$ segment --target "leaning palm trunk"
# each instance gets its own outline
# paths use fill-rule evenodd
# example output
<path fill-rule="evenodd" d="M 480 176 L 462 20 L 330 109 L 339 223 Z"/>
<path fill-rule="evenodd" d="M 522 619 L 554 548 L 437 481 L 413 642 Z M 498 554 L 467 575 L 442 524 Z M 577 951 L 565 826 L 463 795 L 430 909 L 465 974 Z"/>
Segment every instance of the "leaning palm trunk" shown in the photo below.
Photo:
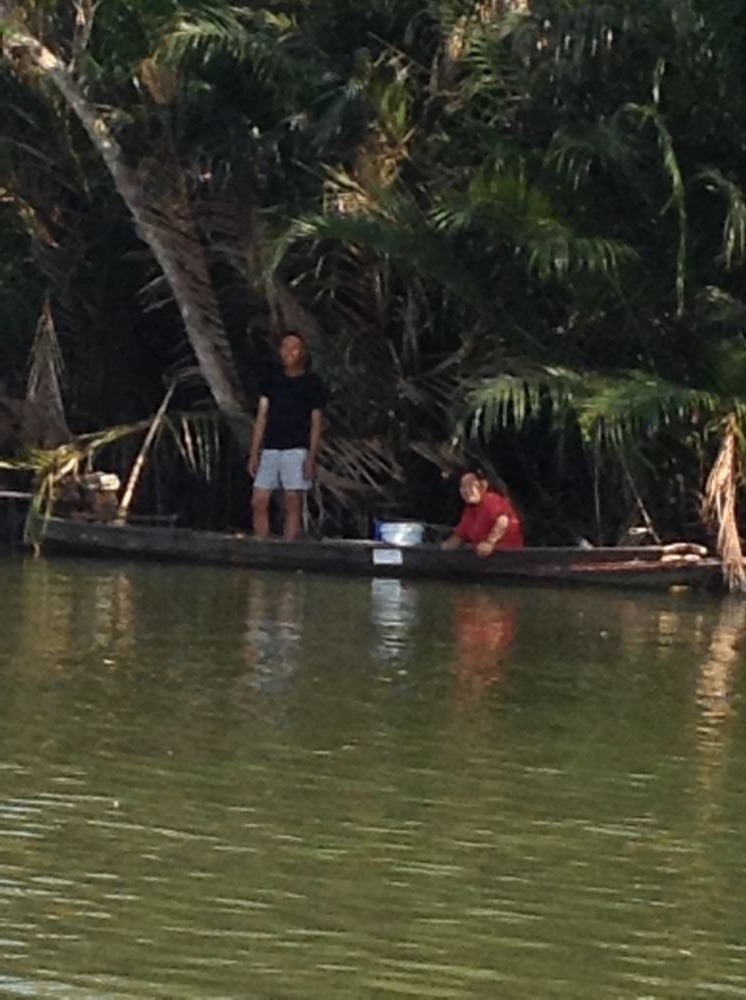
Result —
<path fill-rule="evenodd" d="M 0 0 L 0 22 L 4 22 L 4 45 L 6 53 L 19 50 L 41 75 L 55 87 L 78 118 L 108 168 L 118 192 L 125 202 L 134 219 L 141 237 L 148 244 L 165 275 L 181 314 L 188 337 L 202 373 L 219 409 L 233 422 L 244 414 L 245 406 L 212 286 L 203 249 L 196 230 L 181 175 L 174 161 L 159 164 L 157 192 L 138 172 L 126 167 L 119 145 L 105 121 L 89 102 L 70 71 L 56 55 L 29 33 L 17 14 L 17 5 L 7 0 Z"/>
<path fill-rule="evenodd" d="M 746 591 L 746 574 L 744 570 L 744 561 L 736 514 L 737 491 L 741 478 L 741 465 L 738 428 L 735 416 L 731 414 L 726 423 L 725 433 L 718 456 L 707 480 L 703 509 L 704 520 L 717 530 L 717 548 L 722 561 L 724 579 L 731 591 Z"/>

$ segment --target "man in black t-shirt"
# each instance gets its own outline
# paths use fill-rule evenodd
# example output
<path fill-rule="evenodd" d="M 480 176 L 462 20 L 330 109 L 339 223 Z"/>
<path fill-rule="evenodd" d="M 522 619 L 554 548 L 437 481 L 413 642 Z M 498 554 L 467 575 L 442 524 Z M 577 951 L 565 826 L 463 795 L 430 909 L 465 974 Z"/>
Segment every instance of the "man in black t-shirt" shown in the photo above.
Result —
<path fill-rule="evenodd" d="M 284 540 L 293 540 L 300 535 L 304 497 L 316 474 L 316 463 L 321 440 L 325 394 L 323 383 L 315 374 L 306 371 L 306 349 L 302 337 L 296 333 L 286 333 L 279 344 L 282 369 L 269 375 L 260 387 L 260 397 L 252 438 L 248 469 L 254 480 L 252 500 L 254 534 L 261 539 L 269 536 L 269 505 L 272 491 L 281 487 L 284 498 Z"/>

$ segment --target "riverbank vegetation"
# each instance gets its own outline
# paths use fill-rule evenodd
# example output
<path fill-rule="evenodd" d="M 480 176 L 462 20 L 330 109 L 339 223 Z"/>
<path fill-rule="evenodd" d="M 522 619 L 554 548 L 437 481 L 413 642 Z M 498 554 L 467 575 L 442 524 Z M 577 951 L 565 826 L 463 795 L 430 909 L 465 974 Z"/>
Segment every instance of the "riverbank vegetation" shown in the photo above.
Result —
<path fill-rule="evenodd" d="M 627 529 L 641 526 L 654 536 L 697 535 L 708 473 L 719 455 L 708 506 L 729 523 L 723 545 L 738 542 L 734 518 L 746 399 L 746 243 L 745 74 L 740 56 L 746 31 L 733 0 L 654 0 L 609 4 L 577 0 L 277 0 L 228 4 L 219 0 L 0 1 L 3 41 L 0 117 L 0 361 L 10 397 L 24 395 L 34 332 L 46 301 L 64 368 L 58 367 L 66 424 L 78 434 L 141 421 L 156 411 L 175 376 L 170 423 L 156 447 L 139 503 L 173 506 L 187 493 L 203 498 L 187 514 L 233 524 L 249 517 L 241 447 L 261 371 L 278 331 L 299 328 L 311 342 L 316 368 L 333 389 L 320 505 L 329 527 L 364 528 L 370 513 L 391 511 L 440 521 L 451 514 L 441 476 L 456 450 L 478 447 L 491 456 L 525 508 L 535 542 L 615 541 Z M 107 463 L 127 465 L 139 441 L 109 452 Z M 212 473 L 212 486 L 196 485 L 197 469 Z"/>

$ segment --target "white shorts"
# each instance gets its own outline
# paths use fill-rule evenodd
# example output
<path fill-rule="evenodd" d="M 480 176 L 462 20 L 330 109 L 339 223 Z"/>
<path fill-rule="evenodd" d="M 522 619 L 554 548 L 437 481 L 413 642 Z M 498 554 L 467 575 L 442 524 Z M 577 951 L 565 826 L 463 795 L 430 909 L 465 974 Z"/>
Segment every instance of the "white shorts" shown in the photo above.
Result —
<path fill-rule="evenodd" d="M 271 449 L 262 451 L 258 470 L 254 482 L 254 489 L 270 491 L 280 488 L 290 491 L 308 491 L 312 486 L 312 481 L 304 477 L 303 466 L 309 451 L 305 448 L 295 448 L 293 449 Z"/>

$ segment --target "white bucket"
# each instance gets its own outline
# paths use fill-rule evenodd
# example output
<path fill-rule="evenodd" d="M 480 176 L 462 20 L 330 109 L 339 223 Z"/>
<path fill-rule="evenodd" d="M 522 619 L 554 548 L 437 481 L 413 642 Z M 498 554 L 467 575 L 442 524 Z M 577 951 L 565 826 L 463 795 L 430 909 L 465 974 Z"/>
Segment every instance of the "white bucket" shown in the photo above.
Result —
<path fill-rule="evenodd" d="M 422 544 L 424 536 L 424 525 L 417 521 L 379 521 L 376 525 L 376 532 L 378 539 L 388 544 L 400 546 L 413 546 Z"/>

